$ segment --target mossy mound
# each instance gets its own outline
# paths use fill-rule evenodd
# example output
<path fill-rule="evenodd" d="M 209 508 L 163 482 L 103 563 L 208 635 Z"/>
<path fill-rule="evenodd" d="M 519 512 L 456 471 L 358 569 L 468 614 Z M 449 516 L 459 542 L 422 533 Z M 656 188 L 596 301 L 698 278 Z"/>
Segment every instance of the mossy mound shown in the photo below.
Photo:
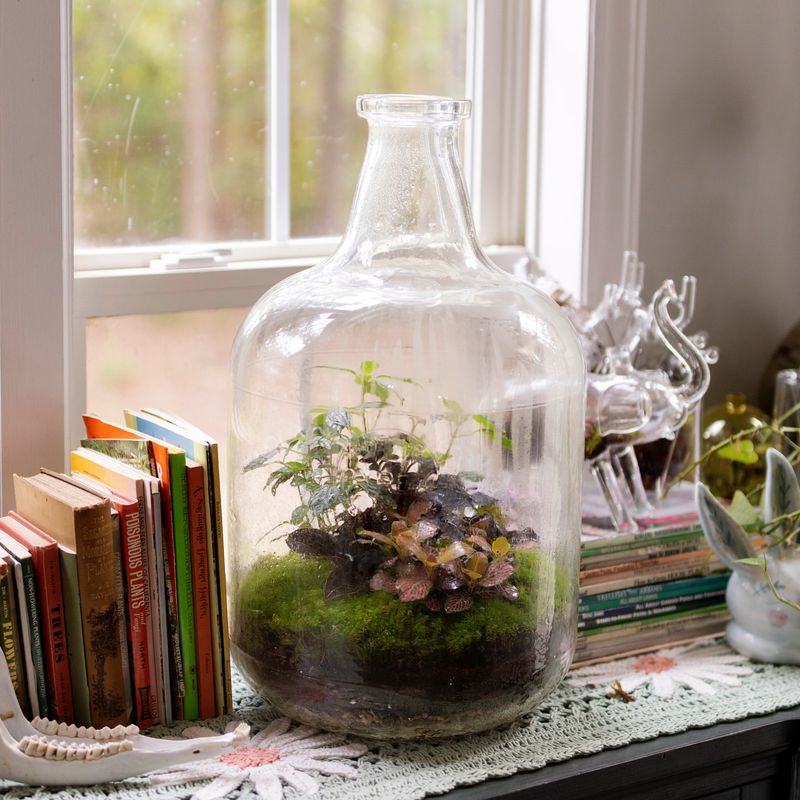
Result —
<path fill-rule="evenodd" d="M 330 601 L 325 599 L 322 589 L 333 565 L 330 560 L 304 557 L 295 553 L 262 557 L 244 577 L 238 591 L 236 640 L 248 650 L 266 635 L 277 645 L 296 651 L 295 656 L 307 660 L 310 648 L 322 657 L 334 642 L 336 649 L 345 649 L 361 664 L 384 663 L 389 660 L 441 660 L 468 651 L 529 636 L 535 632 L 538 592 L 548 569 L 555 582 L 555 615 L 562 613 L 568 590 L 565 576 L 536 550 L 523 550 L 516 553 L 514 581 L 519 590 L 519 598 L 512 602 L 504 599 L 476 600 L 472 608 L 462 613 L 447 615 L 431 613 L 423 602 L 403 603 L 394 595 L 384 592 L 374 592 Z"/>
<path fill-rule="evenodd" d="M 506 723 L 528 710 L 559 680 L 568 665 L 569 642 L 574 634 L 574 612 L 568 578 L 553 561 L 534 550 L 520 550 L 515 554 L 513 583 L 520 589 L 517 601 L 476 598 L 471 609 L 452 615 L 431 612 L 423 602 L 402 603 L 395 595 L 380 591 L 326 601 L 323 586 L 333 566 L 330 560 L 302 556 L 296 553 L 264 557 L 254 564 L 238 586 L 232 640 L 237 662 L 252 684 L 283 713 L 309 724 L 366 736 L 427 738 L 458 732 L 476 731 Z M 544 608 L 552 603 L 553 615 L 541 620 L 540 599 Z M 542 586 L 551 595 L 546 604 Z"/>

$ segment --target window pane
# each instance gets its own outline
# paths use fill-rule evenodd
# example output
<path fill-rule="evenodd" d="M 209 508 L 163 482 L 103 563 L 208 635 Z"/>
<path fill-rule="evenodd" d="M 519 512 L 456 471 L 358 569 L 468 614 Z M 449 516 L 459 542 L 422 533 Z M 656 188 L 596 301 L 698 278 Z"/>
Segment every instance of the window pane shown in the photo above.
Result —
<path fill-rule="evenodd" d="M 86 326 L 87 410 L 119 423 L 123 422 L 122 412 L 124 408 L 158 407 L 187 419 L 223 444 L 227 438 L 228 411 L 230 394 L 229 359 L 233 338 L 248 309 L 218 309 L 166 314 L 137 315 L 88 319 Z"/>
<path fill-rule="evenodd" d="M 73 0 L 75 233 L 76 247 L 268 238 L 267 85 L 267 0 Z M 272 81 L 289 81 L 290 160 L 290 198 L 277 198 L 278 203 L 289 203 L 292 236 L 338 234 L 343 230 L 366 140 L 366 124 L 355 116 L 354 97 L 371 91 L 464 95 L 467 0 L 290 0 L 290 76 L 271 76 Z"/>
<path fill-rule="evenodd" d="M 265 238 L 265 3 L 257 0 L 73 0 L 75 227 L 76 246 L 124 245 L 165 241 Z"/>
<path fill-rule="evenodd" d="M 366 93 L 404 93 L 464 96 L 466 81 L 466 45 L 467 5 L 465 0 L 290 0 L 291 121 L 291 231 L 293 236 L 336 234 L 344 230 L 366 141 L 366 123 L 355 115 L 355 96 Z"/>

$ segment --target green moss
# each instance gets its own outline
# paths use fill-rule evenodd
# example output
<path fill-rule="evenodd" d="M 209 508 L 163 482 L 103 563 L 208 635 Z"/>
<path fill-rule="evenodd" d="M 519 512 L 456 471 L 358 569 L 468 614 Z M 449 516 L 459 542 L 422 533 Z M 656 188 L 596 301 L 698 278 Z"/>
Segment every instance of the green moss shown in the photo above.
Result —
<path fill-rule="evenodd" d="M 566 577 L 549 559 L 533 549 L 516 553 L 514 582 L 519 588 L 520 596 L 514 603 L 503 599 L 476 600 L 472 608 L 459 614 L 445 615 L 430 613 L 423 602 L 403 603 L 387 592 L 372 592 L 354 597 L 326 601 L 323 594 L 323 586 L 333 564 L 328 560 L 304 557 L 295 553 L 260 558 L 243 579 L 238 592 L 236 637 L 244 649 L 258 651 L 264 638 L 307 655 L 311 649 L 321 652 L 344 648 L 365 663 L 396 658 L 434 659 L 460 653 L 535 633 L 538 586 L 555 571 L 555 613 L 563 611 L 569 589 Z"/>

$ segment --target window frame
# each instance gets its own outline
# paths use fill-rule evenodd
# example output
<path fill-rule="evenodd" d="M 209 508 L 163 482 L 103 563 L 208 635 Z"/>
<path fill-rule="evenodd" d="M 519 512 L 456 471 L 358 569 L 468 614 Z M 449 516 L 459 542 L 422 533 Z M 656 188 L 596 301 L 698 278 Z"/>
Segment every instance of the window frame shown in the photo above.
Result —
<path fill-rule="evenodd" d="M 30 0 L 21 4 L 0 4 L 0 109 L 25 104 L 27 114 L 0 114 L 0 152 L 26 142 L 25 157 L 0 174 L 0 237 L 4 258 L 0 265 L 0 457 L 3 510 L 11 506 L 10 472 L 66 467 L 66 454 L 80 436 L 80 416 L 86 400 L 85 327 L 89 317 L 247 306 L 283 277 L 319 261 L 335 249 L 337 237 L 257 243 L 220 243 L 234 251 L 228 267 L 158 271 L 145 265 L 164 248 L 121 248 L 72 253 L 71 0 Z M 619 0 L 613 4 L 582 0 L 574 6 L 554 0 L 469 0 L 467 95 L 473 96 L 475 122 L 465 137 L 465 168 L 479 232 L 493 258 L 509 265 L 533 252 L 576 294 L 585 294 L 590 265 L 593 285 L 616 275 L 621 243 L 635 248 L 638 230 L 638 139 L 641 135 L 641 86 L 645 0 Z M 545 209 L 560 208 L 565 221 L 560 236 L 576 236 L 580 244 L 565 256 L 549 244 Z M 572 81 L 564 81 L 561 47 L 566 38 L 581 59 Z M 579 133 L 567 142 L 558 133 L 566 118 L 582 120 Z M 288 0 L 268 0 L 273 19 L 287 19 Z M 288 127 L 269 143 L 278 149 L 288 134 Z M 270 59 L 286 58 L 273 41 Z M 36 151 L 59 157 L 37 161 Z M 572 170 L 570 183 L 558 178 Z M 273 100 L 288 109 L 286 97 Z"/>

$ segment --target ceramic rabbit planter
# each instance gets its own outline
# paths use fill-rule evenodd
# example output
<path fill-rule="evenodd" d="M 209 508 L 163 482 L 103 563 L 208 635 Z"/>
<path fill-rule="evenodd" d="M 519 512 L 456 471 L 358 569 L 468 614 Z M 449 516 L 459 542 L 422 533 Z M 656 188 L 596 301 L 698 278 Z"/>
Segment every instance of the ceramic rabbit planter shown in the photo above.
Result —
<path fill-rule="evenodd" d="M 756 553 L 747 534 L 703 484 L 696 485 L 696 498 L 703 530 L 711 548 L 733 572 L 727 588 L 726 599 L 732 618 L 726 630 L 726 638 L 731 647 L 753 660 L 780 664 L 800 664 L 800 612 L 776 598 L 764 573 L 763 566 L 741 563 L 741 559 L 766 559 L 766 569 L 777 591 L 789 601 L 800 602 L 800 549 L 792 538 Z M 778 450 L 770 449 L 767 454 L 767 474 L 764 501 L 764 518 L 766 522 L 800 510 L 800 487 L 792 466 Z M 777 538 L 789 531 L 777 529 Z"/>

